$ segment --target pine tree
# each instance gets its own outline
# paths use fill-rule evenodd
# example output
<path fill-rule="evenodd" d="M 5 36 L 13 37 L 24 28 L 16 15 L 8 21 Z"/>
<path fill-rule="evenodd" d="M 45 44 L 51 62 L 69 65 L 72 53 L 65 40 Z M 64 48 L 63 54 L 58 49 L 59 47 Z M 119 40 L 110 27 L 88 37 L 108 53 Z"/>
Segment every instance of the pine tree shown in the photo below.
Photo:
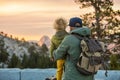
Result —
<path fill-rule="evenodd" d="M 112 54 L 110 60 L 110 69 L 113 70 L 120 70 L 120 65 L 119 58 L 120 58 L 119 54 Z"/>
<path fill-rule="evenodd" d="M 14 54 L 13 54 L 8 66 L 10 68 L 21 68 L 21 62 L 19 58 Z"/>
<path fill-rule="evenodd" d="M 5 43 L 4 45 L 4 38 L 0 36 L 0 62 L 6 62 L 8 59 L 9 54 L 8 53 L 4 47 Z"/>
<path fill-rule="evenodd" d="M 26 42 L 26 41 L 23 37 L 21 40 L 23 43 Z"/>
<path fill-rule="evenodd" d="M 48 49 L 46 45 L 47 44 L 43 44 L 41 47 L 44 54 L 47 53 Z"/>
<path fill-rule="evenodd" d="M 28 62 L 28 66 L 26 67 L 33 68 L 50 68 L 51 67 L 52 68 L 56 66 L 52 63 L 54 62 L 51 62 L 49 57 L 47 53 L 48 51 L 48 49 L 46 45 L 44 44 L 43 46 L 42 44 L 41 51 L 37 51 L 34 45 L 30 47 L 29 47 L 28 51 L 30 54 Z"/>
<path fill-rule="evenodd" d="M 120 19 L 117 17 L 120 16 L 120 11 L 118 10 L 119 11 L 114 11 L 112 8 L 113 4 L 113 0 L 73 0 L 80 5 L 80 8 L 88 8 L 89 10 L 89 7 L 93 7 L 94 11 L 93 13 L 88 13 L 84 15 L 81 15 L 81 16 L 83 19 L 84 24 L 87 25 L 91 24 L 92 25 L 92 29 L 93 31 L 91 32 L 95 32 L 96 30 L 98 38 L 102 38 L 104 35 L 105 30 L 106 28 L 109 29 L 113 29 L 115 27 L 119 27 L 120 23 Z M 96 22 L 93 22 L 94 21 Z"/>
<path fill-rule="evenodd" d="M 28 66 L 28 57 L 25 53 L 23 56 L 22 65 L 21 64 L 22 68 L 27 68 Z"/>
<path fill-rule="evenodd" d="M 29 47 L 28 51 L 30 54 L 28 62 L 28 67 L 32 68 L 36 68 L 37 66 L 39 55 L 39 54 L 36 50 L 35 46 L 34 45 Z"/>

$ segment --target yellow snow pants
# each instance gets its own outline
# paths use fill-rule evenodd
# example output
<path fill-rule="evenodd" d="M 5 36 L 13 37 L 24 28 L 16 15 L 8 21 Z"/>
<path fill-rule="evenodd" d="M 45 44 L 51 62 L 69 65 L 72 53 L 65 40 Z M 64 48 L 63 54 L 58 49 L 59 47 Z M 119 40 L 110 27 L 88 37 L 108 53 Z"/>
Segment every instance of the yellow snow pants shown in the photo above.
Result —
<path fill-rule="evenodd" d="M 57 60 L 57 72 L 56 77 L 57 75 L 57 80 L 62 80 L 62 77 L 64 65 L 65 60 L 61 59 L 59 60 Z"/>

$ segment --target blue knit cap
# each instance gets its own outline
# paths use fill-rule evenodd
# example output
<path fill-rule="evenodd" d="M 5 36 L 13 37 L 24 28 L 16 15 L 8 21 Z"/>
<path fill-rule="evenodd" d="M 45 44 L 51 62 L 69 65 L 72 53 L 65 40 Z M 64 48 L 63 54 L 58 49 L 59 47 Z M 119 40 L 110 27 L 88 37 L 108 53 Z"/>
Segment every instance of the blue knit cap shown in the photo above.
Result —
<path fill-rule="evenodd" d="M 81 19 L 77 17 L 74 17 L 70 19 L 69 24 L 70 27 L 82 27 L 82 20 Z"/>

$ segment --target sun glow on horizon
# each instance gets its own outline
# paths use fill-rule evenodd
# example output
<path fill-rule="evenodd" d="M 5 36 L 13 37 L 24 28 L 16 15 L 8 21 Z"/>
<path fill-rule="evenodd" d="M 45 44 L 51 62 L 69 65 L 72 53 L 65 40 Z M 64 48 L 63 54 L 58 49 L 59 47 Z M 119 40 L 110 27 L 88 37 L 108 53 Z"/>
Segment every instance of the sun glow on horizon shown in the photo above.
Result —
<path fill-rule="evenodd" d="M 9 33 L 7 34 L 12 33 L 12 34 L 14 37 L 25 38 L 25 40 L 39 40 L 42 35 L 46 35 L 50 37 L 55 33 L 55 31 L 52 26 L 53 26 L 53 23 L 56 18 L 63 17 L 67 19 L 68 20 L 72 17 L 80 17 L 80 15 L 87 13 L 92 12 L 94 11 L 92 7 L 83 9 L 81 9 L 78 7 L 80 6 L 75 3 L 74 4 L 74 0 L 0 0 L 0 30 Z M 118 0 L 116 0 L 115 3 L 116 4 L 112 7 L 116 10 L 119 10 L 120 5 L 120 1 Z"/>
<path fill-rule="evenodd" d="M 20 35 L 22 34 L 18 35 L 20 34 L 14 35 L 16 34 L 10 34 L 14 37 L 12 38 L 18 38 L 18 40 L 20 40 L 24 38 L 26 41 L 32 41 L 30 40 L 35 41 L 39 41 L 41 38 L 42 37 L 45 35 Z M 52 35 L 48 35 L 50 34 L 44 36 L 48 36 L 51 40 Z"/>
<path fill-rule="evenodd" d="M 64 11 L 72 11 L 72 10 L 76 11 L 77 10 L 78 12 L 79 8 L 78 5 L 74 4 L 76 3 L 71 3 L 71 8 L 68 8 L 69 5 L 67 5 L 61 6 L 60 4 L 56 4 L 56 2 L 49 2 L 40 0 L 39 2 L 33 1 L 35 2 L 25 2 L 19 1 L 21 2 L 14 1 L 10 2 L 10 1 L 2 3 L 0 3 L 0 15 L 13 15 L 27 12 L 31 12 L 30 13 L 39 11 L 42 12 L 46 11 L 51 12 L 51 11 L 55 12 L 59 11 L 63 12 Z M 72 8 L 74 9 L 71 9 Z"/>
<path fill-rule="evenodd" d="M 1 5 L 0 6 L 0 14 L 5 15 L 12 15 L 26 12 L 40 11 L 42 11 L 46 9 L 44 8 L 39 5 L 40 6 L 33 4 L 29 4 L 21 3 L 17 3 L 11 2 L 13 3 L 8 3 Z"/>
<path fill-rule="evenodd" d="M 21 5 L 13 3 L 12 3 L 10 4 L 2 5 L 0 8 L 0 12 L 4 13 L 2 14 L 8 13 L 9 14 L 18 13 L 22 11 L 23 11 L 24 6 L 20 4 Z"/>

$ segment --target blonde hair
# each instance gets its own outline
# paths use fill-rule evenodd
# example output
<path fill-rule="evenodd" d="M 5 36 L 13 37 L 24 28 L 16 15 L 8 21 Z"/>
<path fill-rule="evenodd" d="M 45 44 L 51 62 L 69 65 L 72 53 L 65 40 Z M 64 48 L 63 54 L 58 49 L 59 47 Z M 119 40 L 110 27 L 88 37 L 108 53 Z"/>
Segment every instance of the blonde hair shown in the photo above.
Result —
<path fill-rule="evenodd" d="M 54 29 L 59 30 L 65 30 L 67 26 L 67 21 L 63 18 L 57 18 L 54 23 Z"/>

